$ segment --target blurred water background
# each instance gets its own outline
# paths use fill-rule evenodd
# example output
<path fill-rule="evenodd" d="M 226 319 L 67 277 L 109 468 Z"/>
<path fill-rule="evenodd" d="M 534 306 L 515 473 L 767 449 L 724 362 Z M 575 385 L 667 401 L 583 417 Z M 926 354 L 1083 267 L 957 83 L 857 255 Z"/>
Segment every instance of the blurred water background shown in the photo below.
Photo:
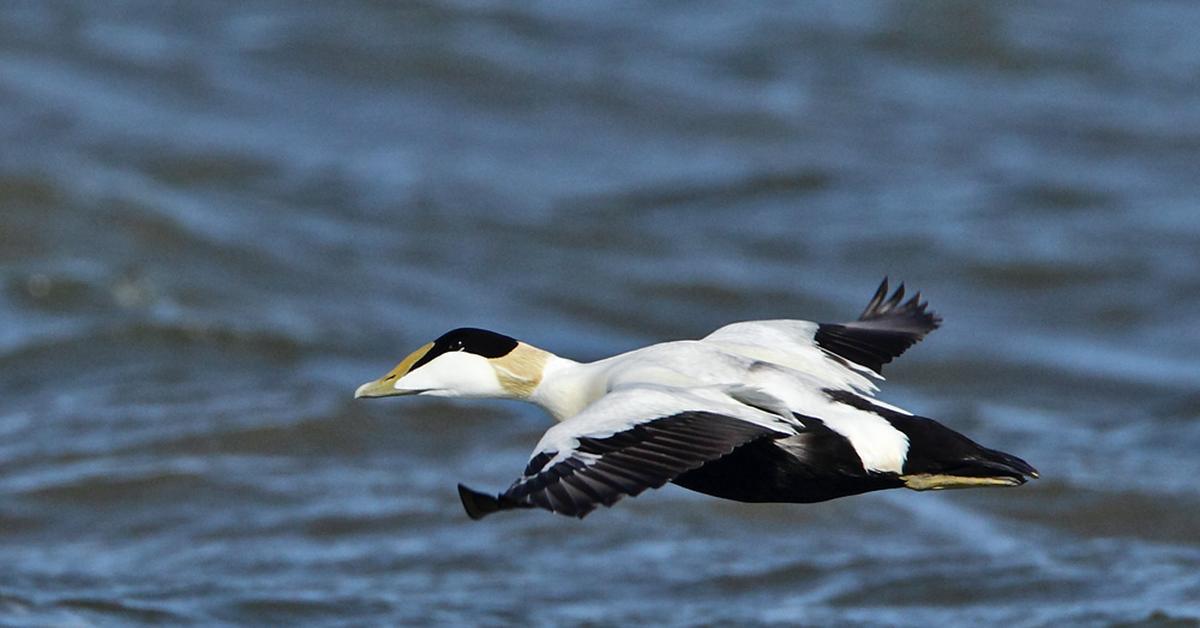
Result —
<path fill-rule="evenodd" d="M 0 6 L 0 620 L 5 625 L 219 624 L 730 625 L 1197 625 L 1200 608 L 1200 40 L 1200 4 L 1185 2 L 1103 3 L 818 2 L 806 3 L 253 2 L 7 2 Z M 921 494 L 891 491 L 814 505 L 741 505 L 666 487 L 579 522 L 534 511 L 470 522 L 459 508 L 455 482 L 500 490 L 514 478 L 549 420 L 534 408 L 509 402 L 351 401 L 353 387 L 384 372 L 410 350 L 456 325 L 486 326 L 577 359 L 593 359 L 662 339 L 696 337 L 730 320 L 783 317 L 838 320 L 856 316 L 883 274 L 922 289 L 946 324 L 892 367 L 882 396 L 1032 461 L 1044 478 L 1020 489 Z"/>

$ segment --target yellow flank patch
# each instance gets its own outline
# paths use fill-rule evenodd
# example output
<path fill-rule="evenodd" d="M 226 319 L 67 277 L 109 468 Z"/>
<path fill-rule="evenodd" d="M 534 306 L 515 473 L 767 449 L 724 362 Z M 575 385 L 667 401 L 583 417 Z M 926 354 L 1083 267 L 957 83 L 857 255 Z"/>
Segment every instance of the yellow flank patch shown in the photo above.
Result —
<path fill-rule="evenodd" d="M 959 488 L 968 488 L 984 486 L 1015 486 L 1021 484 L 1016 479 L 1009 477 L 976 477 L 935 474 L 914 474 L 901 476 L 907 488 L 915 490 L 935 490 Z"/>
<path fill-rule="evenodd" d="M 490 360 L 502 388 L 507 392 L 517 398 L 523 399 L 529 397 L 540 383 L 548 356 L 546 352 L 524 343 L 519 343 L 517 347 L 504 356 Z"/>

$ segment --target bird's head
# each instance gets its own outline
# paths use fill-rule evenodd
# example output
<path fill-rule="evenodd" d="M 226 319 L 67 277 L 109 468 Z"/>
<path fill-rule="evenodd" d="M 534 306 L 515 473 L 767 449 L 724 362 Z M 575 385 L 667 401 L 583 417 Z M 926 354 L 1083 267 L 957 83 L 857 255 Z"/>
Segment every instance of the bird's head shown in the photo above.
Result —
<path fill-rule="evenodd" d="M 540 381 L 548 353 L 502 334 L 475 328 L 458 328 L 415 350 L 381 378 L 361 385 L 355 392 L 355 398 L 412 395 L 458 397 L 527 398 Z"/>

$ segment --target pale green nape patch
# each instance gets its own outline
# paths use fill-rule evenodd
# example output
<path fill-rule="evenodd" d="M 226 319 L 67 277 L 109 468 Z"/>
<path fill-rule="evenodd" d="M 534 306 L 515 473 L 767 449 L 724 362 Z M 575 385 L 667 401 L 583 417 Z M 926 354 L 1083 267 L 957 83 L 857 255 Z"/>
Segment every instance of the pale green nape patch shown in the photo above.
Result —
<path fill-rule="evenodd" d="M 550 354 L 545 351 L 524 343 L 519 343 L 517 347 L 502 357 L 489 359 L 505 392 L 519 399 L 527 399 L 542 381 L 545 366 Z"/>

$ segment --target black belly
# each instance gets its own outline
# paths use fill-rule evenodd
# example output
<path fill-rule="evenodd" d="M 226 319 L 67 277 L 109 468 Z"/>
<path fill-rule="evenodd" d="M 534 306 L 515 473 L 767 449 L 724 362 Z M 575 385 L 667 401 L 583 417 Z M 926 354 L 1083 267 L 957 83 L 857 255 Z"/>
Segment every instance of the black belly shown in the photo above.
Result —
<path fill-rule="evenodd" d="M 904 483 L 894 474 L 870 473 L 864 470 L 860 459 L 846 440 L 826 428 L 806 421 L 814 430 L 801 435 L 798 446 L 785 450 L 772 439 L 761 439 L 742 446 L 727 455 L 677 477 L 674 483 L 694 491 L 722 498 L 745 502 L 778 502 L 811 503 L 877 490 L 900 487 Z"/>

